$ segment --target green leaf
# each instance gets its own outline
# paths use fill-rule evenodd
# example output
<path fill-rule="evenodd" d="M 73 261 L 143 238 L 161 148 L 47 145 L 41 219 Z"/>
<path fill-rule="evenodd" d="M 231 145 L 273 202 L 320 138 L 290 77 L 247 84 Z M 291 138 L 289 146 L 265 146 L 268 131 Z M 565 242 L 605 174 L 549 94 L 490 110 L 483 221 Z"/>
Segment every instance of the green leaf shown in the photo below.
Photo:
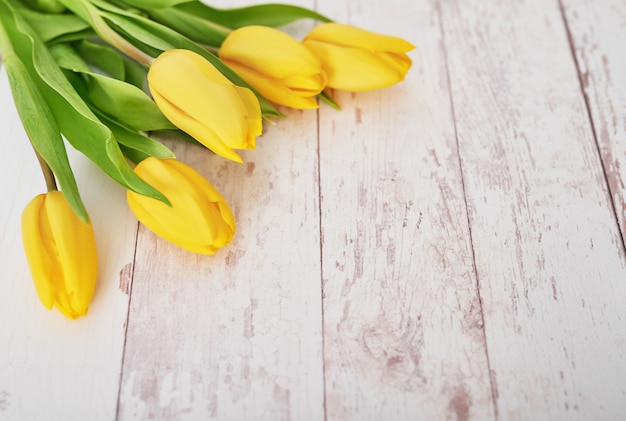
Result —
<path fill-rule="evenodd" d="M 26 3 L 32 8 L 41 11 L 45 13 L 59 14 L 65 11 L 65 7 L 60 3 L 56 0 L 22 0 Z"/>
<path fill-rule="evenodd" d="M 186 11 L 173 7 L 163 9 L 150 9 L 148 12 L 151 18 L 175 30 L 181 34 L 196 42 L 210 46 L 219 47 L 231 31 L 231 29 L 215 23 Z"/>
<path fill-rule="evenodd" d="M 134 173 L 126 161 L 110 129 L 99 121 L 69 82 L 54 60 L 46 46 L 35 36 L 34 32 L 6 2 L 0 0 L 0 10 L 7 32 L 11 34 L 16 53 L 24 64 L 49 105 L 62 133 L 71 144 L 96 164 L 108 175 L 126 188 L 141 194 L 156 198 L 168 203 L 164 195 L 146 183 Z"/>
<path fill-rule="evenodd" d="M 83 40 L 75 45 L 76 50 L 87 63 L 103 71 L 117 79 L 124 80 L 126 71 L 124 60 L 118 52 L 110 47 Z"/>
<path fill-rule="evenodd" d="M 90 72 L 91 70 L 87 64 L 82 59 L 71 46 L 65 43 L 62 43 L 49 46 L 48 50 L 58 65 L 63 68 L 76 72 Z"/>
<path fill-rule="evenodd" d="M 74 212 L 85 222 L 89 222 L 88 215 L 80 196 L 75 178 L 70 165 L 64 143 L 52 112 L 36 84 L 30 76 L 27 69 L 16 55 L 5 55 L 3 61 L 8 77 L 17 110 L 24 127 L 36 151 L 50 167 L 59 183 L 62 191 Z"/>
<path fill-rule="evenodd" d="M 59 44 L 49 48 L 59 66 L 71 71 L 82 74 L 84 82 L 81 86 L 81 96 L 86 99 L 94 106 L 110 118 L 136 131 L 147 131 L 169 129 L 176 128 L 164 115 L 148 95 L 142 90 L 133 85 L 121 80 L 97 73 L 92 71 L 72 47 L 66 44 Z M 121 59 L 119 64 L 123 66 Z M 75 89 L 79 88 L 74 84 Z"/>
<path fill-rule="evenodd" d="M 176 128 L 162 113 L 149 96 L 142 90 L 126 82 L 95 73 L 89 72 L 88 95 L 90 100 L 97 108 L 116 121 L 121 122 L 128 127 L 138 131 L 147 131 L 169 129 Z"/>
<path fill-rule="evenodd" d="M 167 8 L 183 3 L 188 2 L 193 0 L 124 0 L 124 3 L 133 7 L 146 10 L 152 9 L 156 9 Z"/>
<path fill-rule="evenodd" d="M 125 74 L 125 81 L 141 89 L 143 89 L 145 85 L 147 74 L 147 69 L 135 61 L 130 59 L 124 58 Z"/>
<path fill-rule="evenodd" d="M 191 14 L 227 27 L 234 28 L 251 25 L 260 25 L 276 27 L 288 24 L 297 20 L 308 18 L 324 22 L 331 22 L 331 19 L 312 10 L 302 7 L 284 4 L 263 4 L 239 8 L 221 9 L 211 7 L 199 1 L 195 1 L 184 3 L 176 6 L 177 9 L 185 11 Z"/>
<path fill-rule="evenodd" d="M 47 14 L 36 12 L 26 8 L 18 8 L 19 13 L 26 19 L 29 25 L 37 30 L 37 34 L 44 43 L 49 42 L 63 36 L 81 34 L 82 37 L 86 33 L 92 33 L 91 28 L 87 22 L 72 14 Z"/>
<path fill-rule="evenodd" d="M 108 118 L 107 116 L 101 115 L 101 119 L 113 132 L 121 145 L 125 146 L 125 152 L 131 149 L 137 153 L 139 153 L 143 156 L 140 160 L 146 157 L 151 156 L 161 159 L 171 158 L 175 158 L 174 153 L 161 143 L 135 131 L 129 129 Z"/>
<path fill-rule="evenodd" d="M 334 109 L 338 111 L 342 110 L 341 109 L 341 106 L 334 100 L 326 90 L 324 90 L 319 94 L 319 98 L 325 103 Z"/>

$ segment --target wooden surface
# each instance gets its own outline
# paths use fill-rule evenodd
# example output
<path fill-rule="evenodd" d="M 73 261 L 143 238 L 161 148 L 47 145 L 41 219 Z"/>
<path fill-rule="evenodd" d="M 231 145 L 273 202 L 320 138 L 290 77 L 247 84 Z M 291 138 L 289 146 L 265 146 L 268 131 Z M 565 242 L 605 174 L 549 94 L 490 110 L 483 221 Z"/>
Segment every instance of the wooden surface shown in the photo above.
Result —
<path fill-rule="evenodd" d="M 99 282 L 88 316 L 73 322 L 40 306 L 21 249 L 20 215 L 27 202 L 45 187 L 13 105 L 5 72 L 0 68 L 0 181 L 4 198 L 0 205 L 0 420 L 209 420 L 621 420 L 626 415 L 626 186 L 626 4 L 621 0 L 423 0 L 303 0 L 291 3 L 311 7 L 338 20 L 407 39 L 419 48 L 409 54 L 415 63 L 404 82 L 389 89 L 359 94 L 335 92 L 342 112 L 322 105 L 318 111 L 284 110 L 287 117 L 266 128 L 256 150 L 243 152 L 244 164 L 231 163 L 191 145 L 169 141 L 179 158 L 202 172 L 229 200 L 239 225 L 235 241 L 212 258 L 193 255 L 168 244 L 137 224 L 125 203 L 125 192 L 77 153 L 70 156 L 96 231 L 100 263 Z M 311 21 L 288 26 L 287 30 L 300 37 L 314 25 Z M 252 1 L 212 1 L 212 5 L 247 5 Z"/>

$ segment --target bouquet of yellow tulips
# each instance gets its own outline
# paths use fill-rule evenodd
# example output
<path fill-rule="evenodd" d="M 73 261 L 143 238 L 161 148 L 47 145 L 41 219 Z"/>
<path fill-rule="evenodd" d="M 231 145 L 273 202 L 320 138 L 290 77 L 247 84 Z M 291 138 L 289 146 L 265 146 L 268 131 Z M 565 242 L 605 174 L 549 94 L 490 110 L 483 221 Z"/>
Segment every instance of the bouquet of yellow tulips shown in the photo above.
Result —
<path fill-rule="evenodd" d="M 46 308 L 57 307 L 62 314 L 73 319 L 86 314 L 95 289 L 97 262 L 94 233 L 66 153 L 64 139 L 127 190 L 128 205 L 140 222 L 163 238 L 191 252 L 211 255 L 231 241 L 235 232 L 235 220 L 227 202 L 217 190 L 194 169 L 175 159 L 173 152 L 148 134 L 161 131 L 175 132 L 188 141 L 199 143 L 225 159 L 242 162 L 237 149 L 252 149 L 263 128 L 263 120 L 282 116 L 275 105 L 304 109 L 317 108 L 319 99 L 335 106 L 329 88 L 356 92 L 388 87 L 402 80 L 412 64 L 406 53 L 414 48 L 408 41 L 332 21 L 314 11 L 290 5 L 266 4 L 235 9 L 217 9 L 196 0 L 0 0 L 0 51 L 20 118 L 43 170 L 48 193 L 38 195 L 25 208 L 22 219 L 23 244 L 37 293 Z M 313 19 L 321 22 L 301 41 L 278 29 L 283 25 L 302 19 Z"/>

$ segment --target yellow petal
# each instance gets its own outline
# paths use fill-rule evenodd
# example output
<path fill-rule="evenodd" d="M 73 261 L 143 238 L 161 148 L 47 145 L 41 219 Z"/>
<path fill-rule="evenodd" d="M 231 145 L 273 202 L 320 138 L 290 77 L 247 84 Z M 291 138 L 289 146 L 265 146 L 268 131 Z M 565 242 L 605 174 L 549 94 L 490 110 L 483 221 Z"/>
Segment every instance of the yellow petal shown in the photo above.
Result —
<path fill-rule="evenodd" d="M 303 109 L 313 109 L 319 107 L 314 97 L 323 89 L 323 84 L 317 92 L 311 91 L 307 91 L 303 94 L 288 87 L 288 84 L 281 81 L 273 80 L 249 67 L 243 66 L 236 62 L 232 62 L 225 60 L 223 61 L 252 86 L 259 91 L 259 93 L 272 102 L 294 108 Z"/>
<path fill-rule="evenodd" d="M 23 243 L 36 290 L 43 305 L 49 309 L 54 305 L 63 314 L 69 318 L 74 319 L 86 313 L 94 293 L 97 274 L 97 257 L 93 230 L 90 224 L 86 224 L 74 213 L 61 192 L 54 191 L 35 197 L 25 208 L 22 219 Z"/>
<path fill-rule="evenodd" d="M 92 226 L 82 221 L 73 211 L 62 193 L 58 191 L 48 192 L 45 206 L 50 223 L 50 227 L 56 246 L 58 254 L 58 264 L 63 274 L 64 285 L 58 289 L 58 293 L 67 295 L 67 313 L 77 315 L 85 315 L 94 293 L 97 275 L 97 255 L 94 235 Z"/>
<path fill-rule="evenodd" d="M 136 174 L 163 193 L 171 202 L 171 207 L 157 200 L 128 191 L 127 198 L 129 206 L 138 219 L 147 227 L 163 238 L 187 250 L 202 254 L 214 254 L 218 249 L 231 241 L 235 230 L 232 213 L 220 193 L 203 177 L 189 166 L 172 159 L 161 160 L 151 157 L 139 163 L 135 169 Z"/>
<path fill-rule="evenodd" d="M 175 125 L 193 137 L 199 142 L 218 155 L 231 160 L 241 163 L 243 162 L 239 155 L 223 142 L 221 138 L 207 125 L 191 116 L 161 95 L 159 92 L 153 89 L 152 94 L 154 101 L 166 117 Z"/>
<path fill-rule="evenodd" d="M 198 54 L 184 50 L 170 50 L 160 55 L 153 63 L 148 74 L 149 88 L 158 107 L 171 122 L 210 149 L 222 156 L 241 162 L 240 157 L 230 149 L 244 149 L 254 147 L 255 137 L 261 133 L 262 129 L 261 109 L 257 98 L 249 89 L 235 86 L 213 66 Z"/>
<path fill-rule="evenodd" d="M 380 34 L 362 29 L 351 25 L 336 23 L 327 23 L 316 26 L 304 39 L 304 41 L 316 41 L 339 46 L 364 48 L 373 52 L 388 52 L 405 53 L 415 48 L 412 44 L 402 38 Z"/>
<path fill-rule="evenodd" d="M 302 109 L 318 107 L 314 97 L 322 91 L 326 84 L 326 78 L 321 66 L 320 60 L 303 45 L 292 37 L 281 31 L 273 28 L 258 26 L 246 26 L 231 32 L 221 46 L 219 52 L 220 58 L 262 95 L 270 101 L 279 104 Z"/>
<path fill-rule="evenodd" d="M 48 251 L 45 246 L 46 240 L 43 236 L 40 224 L 40 216 L 45 199 L 45 194 L 40 194 L 33 199 L 25 208 L 22 215 L 22 240 L 31 275 L 33 279 L 36 291 L 41 302 L 47 309 L 51 309 L 54 303 L 55 289 L 48 275 L 52 272 L 53 263 Z"/>
<path fill-rule="evenodd" d="M 386 59 L 382 59 L 377 55 L 365 50 L 331 45 L 315 41 L 306 41 L 305 45 L 317 55 L 324 57 L 323 67 L 328 77 L 327 85 L 333 88 L 356 92 L 388 87 L 404 79 L 404 72 L 399 72 L 397 66 L 389 66 Z"/>
<path fill-rule="evenodd" d="M 219 54 L 222 59 L 243 64 L 267 75 L 273 79 L 282 79 L 292 74 L 313 75 L 319 73 L 320 67 L 319 59 L 313 55 L 298 41 L 282 31 L 273 28 L 260 26 L 246 26 L 233 31 L 226 39 L 220 48 Z"/>

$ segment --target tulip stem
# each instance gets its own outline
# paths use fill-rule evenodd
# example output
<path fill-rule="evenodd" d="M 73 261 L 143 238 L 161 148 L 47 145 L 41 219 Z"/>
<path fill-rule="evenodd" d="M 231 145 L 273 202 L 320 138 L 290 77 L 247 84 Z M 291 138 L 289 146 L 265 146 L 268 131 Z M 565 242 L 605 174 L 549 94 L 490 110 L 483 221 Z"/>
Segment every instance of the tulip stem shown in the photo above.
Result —
<path fill-rule="evenodd" d="M 58 0 L 65 6 L 78 16 L 90 23 L 95 32 L 105 41 L 116 48 L 121 52 L 143 65 L 148 66 L 152 63 L 153 57 L 145 53 L 135 46 L 109 26 L 108 22 L 103 18 L 107 15 L 107 11 L 101 10 L 89 0 Z"/>
<path fill-rule="evenodd" d="M 320 100 L 330 106 L 334 109 L 338 111 L 342 110 L 341 109 L 341 106 L 334 100 L 327 90 L 322 91 L 319 95 Z"/>
<path fill-rule="evenodd" d="M 48 192 L 58 190 L 54 174 L 51 168 L 38 152 L 35 149 L 35 154 L 37 158 L 43 174 Z"/>
<path fill-rule="evenodd" d="M 152 62 L 154 58 L 137 48 L 121 36 L 116 32 L 107 27 L 109 30 L 105 31 L 108 33 L 102 33 L 101 36 L 106 39 L 107 42 L 114 46 L 120 51 L 125 54 L 129 57 L 146 66 L 149 67 Z"/>

